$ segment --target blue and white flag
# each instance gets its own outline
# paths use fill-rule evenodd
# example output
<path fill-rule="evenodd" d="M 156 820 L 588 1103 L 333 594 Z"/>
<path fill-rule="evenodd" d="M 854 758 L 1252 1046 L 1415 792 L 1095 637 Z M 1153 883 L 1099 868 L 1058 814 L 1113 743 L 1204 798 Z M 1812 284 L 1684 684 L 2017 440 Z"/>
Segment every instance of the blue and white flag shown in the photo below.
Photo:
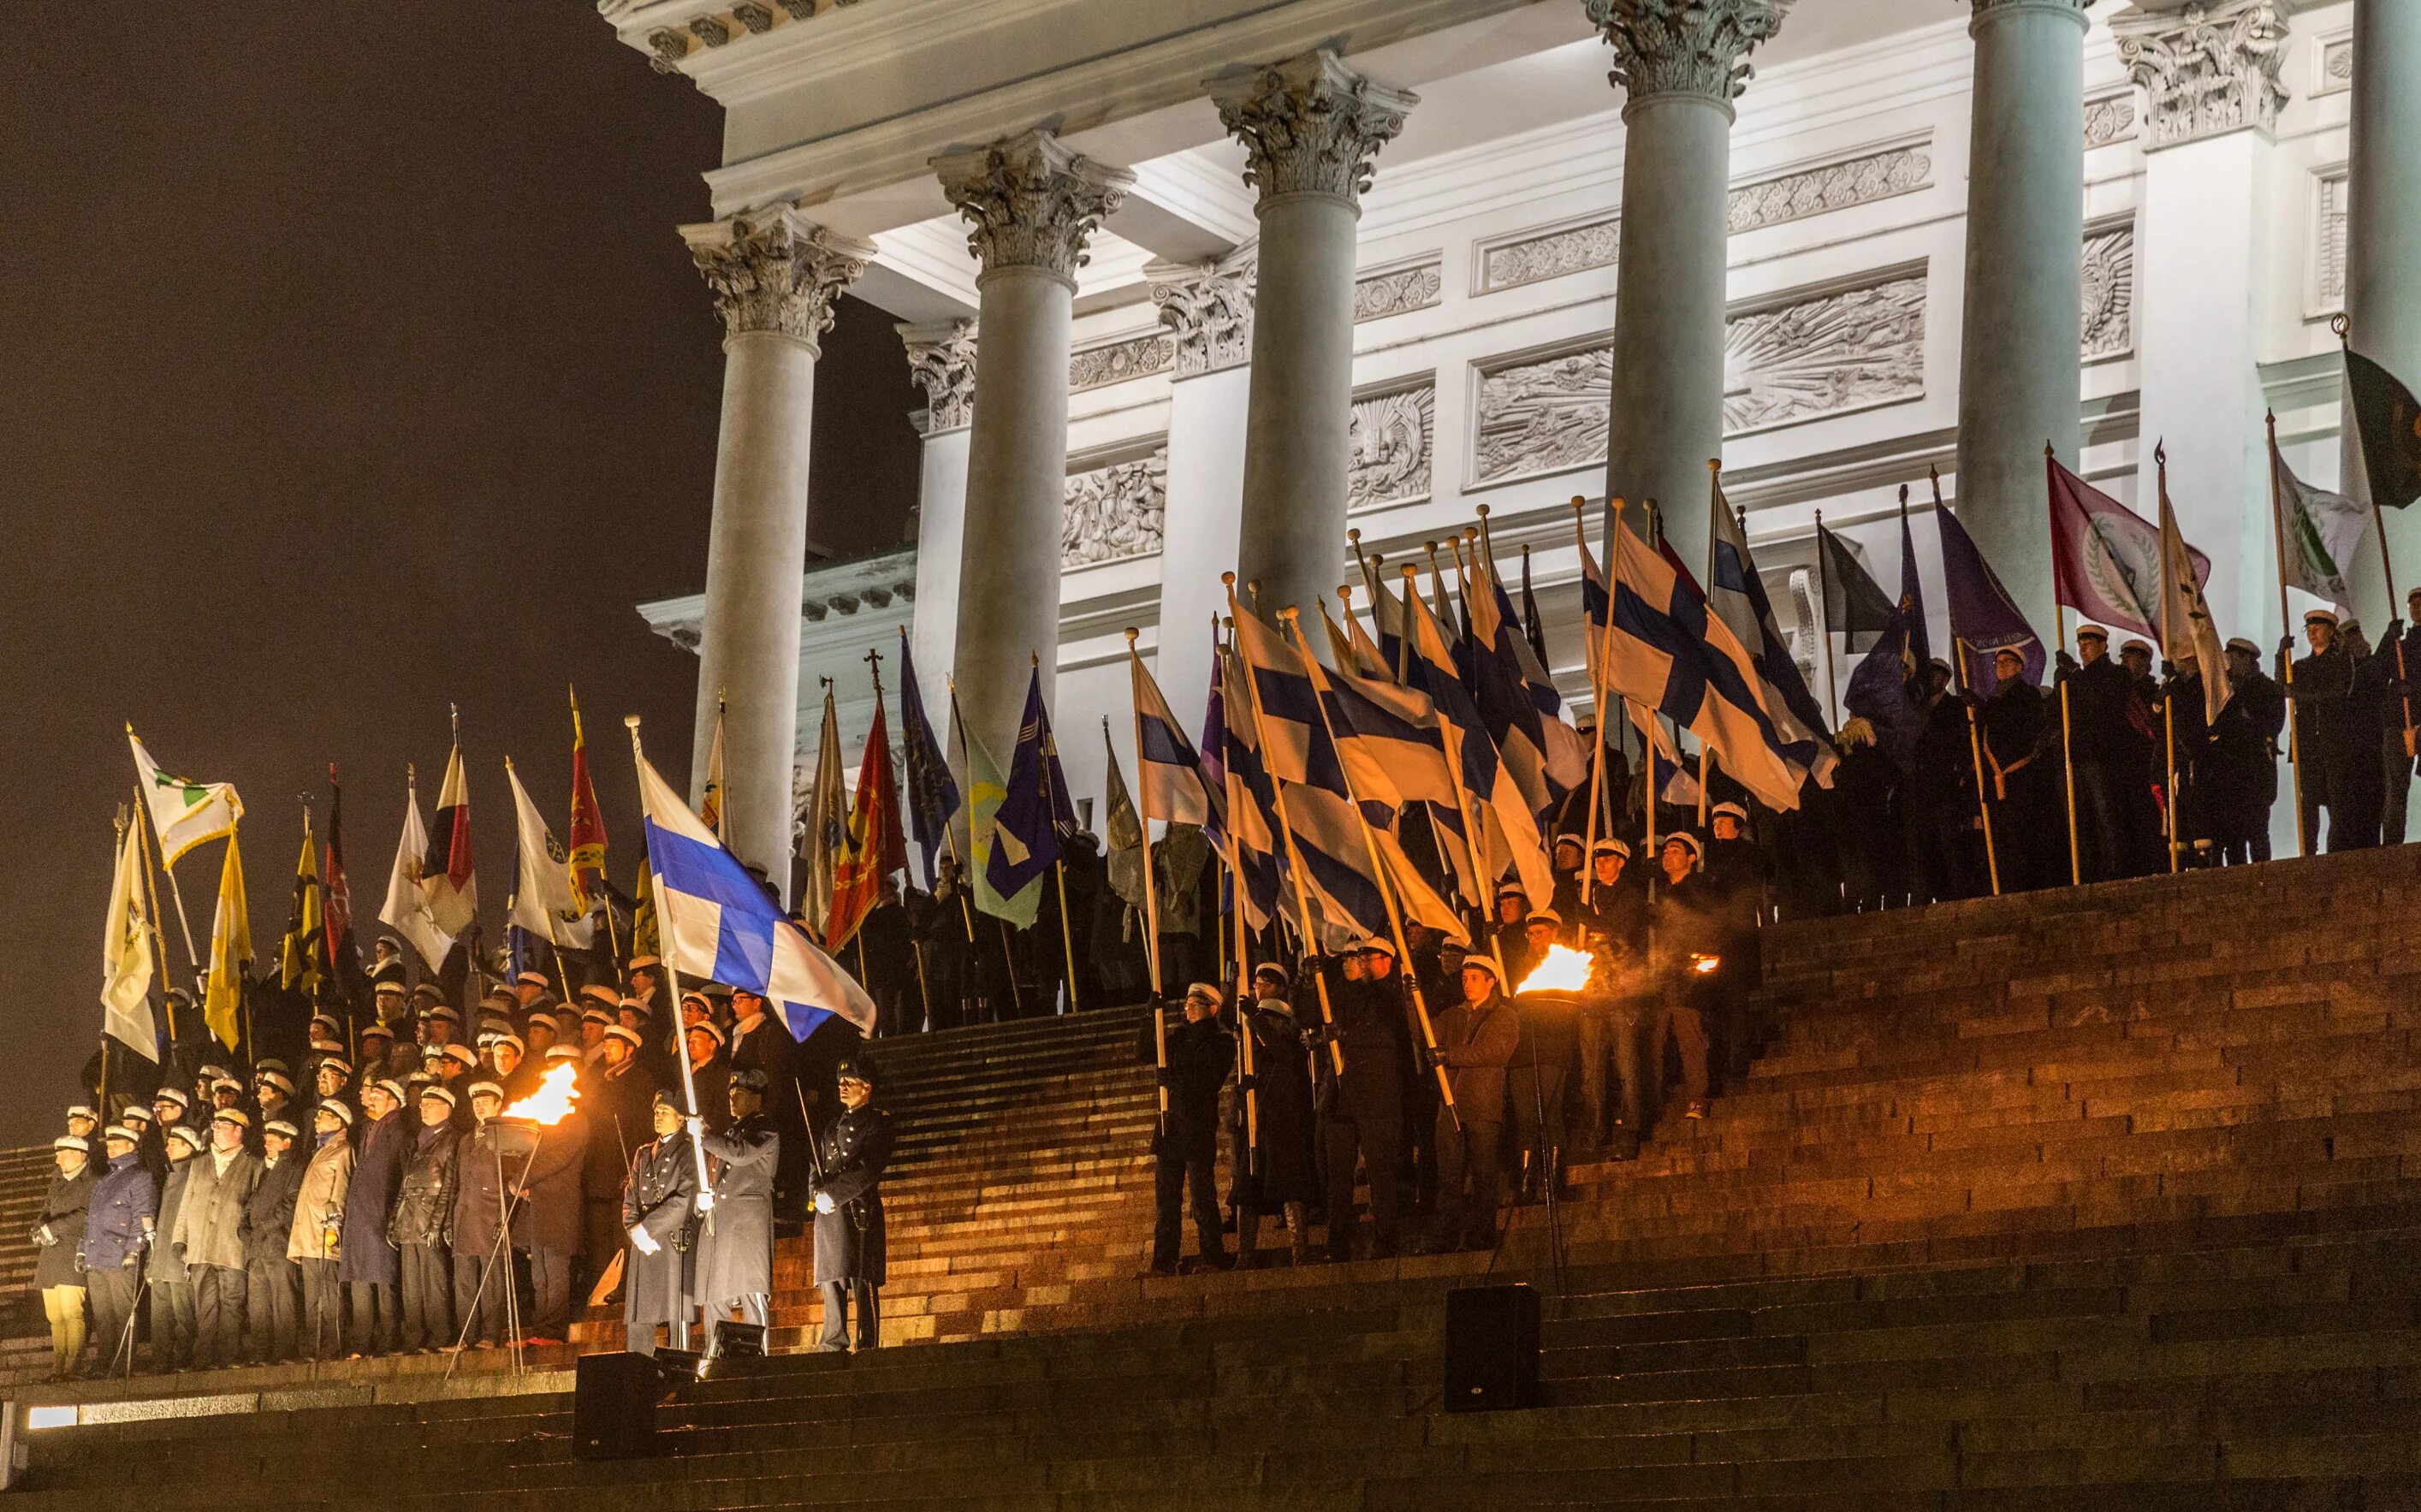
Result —
<path fill-rule="evenodd" d="M 1784 760 L 1800 775 L 1813 774 L 1820 786 L 1830 787 L 1837 756 L 1827 736 L 1822 709 L 1814 699 L 1776 622 L 1769 598 L 1741 526 L 1725 499 L 1717 480 L 1710 503 L 1711 555 L 1709 583 L 1709 608 L 1751 652 L 1760 703 L 1781 740 Z"/>
<path fill-rule="evenodd" d="M 1672 719 L 1711 748 L 1717 761 L 1758 801 L 1778 811 L 1798 808 L 1800 780 L 1785 760 L 1780 738 L 1757 697 L 1757 670 L 1745 646 L 1680 581 L 1673 567 L 1632 533 L 1618 528 L 1614 534 L 1613 622 L 1608 640 L 1606 686 Z"/>
<path fill-rule="evenodd" d="M 1214 647 L 1210 719 L 1206 720 L 1206 742 L 1214 725 L 1221 746 L 1226 818 L 1232 829 L 1236 866 L 1244 882 L 1242 902 L 1246 922 L 1256 930 L 1266 929 L 1275 914 L 1284 879 L 1284 858 L 1277 828 L 1275 789 L 1263 766 L 1250 706 L 1240 699 L 1238 718 L 1226 719 L 1225 711 L 1228 689 L 1241 690 L 1245 674 L 1233 649 Z"/>
<path fill-rule="evenodd" d="M 1257 720 L 1263 766 L 1273 778 L 1282 782 L 1304 783 L 1338 792 L 1344 791 L 1344 779 L 1323 727 L 1313 683 L 1295 647 L 1258 616 L 1239 603 L 1234 618 L 1237 652 L 1251 681 L 1252 711 Z"/>
<path fill-rule="evenodd" d="M 638 763 L 648 856 L 664 953 L 679 973 L 760 993 L 778 1009 L 793 1038 L 803 1041 L 829 1015 L 836 1015 L 869 1034 L 875 1023 L 875 1006 L 865 990 L 819 947 L 662 778 L 650 762 Z"/>
<path fill-rule="evenodd" d="M 1377 647 L 1387 676 L 1393 676 L 1401 663 L 1405 605 L 1403 598 L 1389 586 L 1383 574 L 1384 557 L 1360 553 L 1357 542 L 1357 557 L 1370 601 L 1370 612 Z"/>
<path fill-rule="evenodd" d="M 1563 717 L 1562 696 L 1540 661 L 1484 547 L 1475 552 L 1469 599 L 1469 662 L 1476 699 L 1507 765 L 1535 808 L 1543 813 L 1587 780 L 1588 754 L 1585 742 Z"/>
<path fill-rule="evenodd" d="M 1417 594 L 1408 596 L 1406 605 L 1411 641 L 1407 648 L 1407 685 L 1429 695 L 1438 715 L 1450 759 L 1456 763 L 1474 822 L 1479 826 L 1482 856 L 1490 875 L 1480 880 L 1481 904 L 1488 904 L 1497 881 L 1509 866 L 1532 897 L 1552 896 L 1554 884 L 1552 866 L 1536 813 L 1506 767 L 1473 697 L 1460 678 L 1446 631 Z"/>
<path fill-rule="evenodd" d="M 1214 836 L 1218 834 L 1225 794 L 1214 790 L 1199 755 L 1182 731 L 1153 678 L 1130 645 L 1132 694 L 1137 729 L 1139 813 L 1145 822 L 1154 819 L 1199 825 Z"/>

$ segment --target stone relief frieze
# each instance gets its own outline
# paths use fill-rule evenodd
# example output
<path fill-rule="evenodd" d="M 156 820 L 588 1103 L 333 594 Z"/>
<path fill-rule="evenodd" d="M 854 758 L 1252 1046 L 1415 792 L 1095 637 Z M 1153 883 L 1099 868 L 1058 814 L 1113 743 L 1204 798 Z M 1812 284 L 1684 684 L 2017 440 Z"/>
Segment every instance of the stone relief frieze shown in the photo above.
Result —
<path fill-rule="evenodd" d="M 1920 273 L 1738 314 L 1726 322 L 1726 433 L 1736 433 L 1829 413 L 1919 397 L 1923 394 L 1926 276 Z"/>
<path fill-rule="evenodd" d="M 1483 483 L 1531 474 L 1556 471 L 1602 460 L 1606 454 L 1611 394 L 1611 342 L 1590 348 L 1505 366 L 1481 374 L 1477 405 L 1475 475 Z"/>
<path fill-rule="evenodd" d="M 2088 149 L 2111 145 L 2130 139 L 2135 134 L 2135 106 L 2132 91 L 2128 91 L 2089 100 L 2085 105 L 2085 144 Z"/>
<path fill-rule="evenodd" d="M 2085 242 L 2083 263 L 2082 355 L 2086 361 L 2120 355 L 2132 350 L 2132 309 L 2134 265 L 2134 231 L 2132 223 L 2088 233 Z"/>
<path fill-rule="evenodd" d="M 1736 187 L 1730 192 L 1727 209 L 1727 229 L 1736 234 L 1897 195 L 1922 187 L 1930 173 L 1930 154 L 1924 147 L 1898 148 Z"/>
<path fill-rule="evenodd" d="M 1354 286 L 1354 319 L 1356 323 L 1436 305 L 1442 294 L 1441 264 L 1431 261 L 1419 266 L 1371 274 L 1358 279 Z"/>
<path fill-rule="evenodd" d="M 1168 371 L 1173 365 L 1174 348 L 1171 338 L 1164 333 L 1156 332 L 1121 341 L 1078 351 L 1071 354 L 1070 365 L 1070 387 L 1072 393 Z"/>
<path fill-rule="evenodd" d="M 1610 218 L 1483 247 L 1481 255 L 1481 292 L 1488 292 L 1615 264 L 1619 243 L 1618 218 Z"/>
<path fill-rule="evenodd" d="M 1164 541 L 1168 456 L 1164 445 L 1146 457 L 1114 463 L 1072 475 L 1067 479 L 1062 538 L 1062 567 L 1077 568 L 1159 553 Z"/>
<path fill-rule="evenodd" d="M 2348 178 L 2341 170 L 2318 179 L 2318 226 L 2314 253 L 2315 290 L 2322 306 L 2330 310 L 2342 309 L 2346 292 L 2348 243 Z"/>
<path fill-rule="evenodd" d="M 1354 400 L 1350 429 L 1349 509 L 1360 509 L 1382 504 L 1422 498 L 1430 494 L 1434 441 L 1435 385 L 1433 382 L 1413 388 Z"/>

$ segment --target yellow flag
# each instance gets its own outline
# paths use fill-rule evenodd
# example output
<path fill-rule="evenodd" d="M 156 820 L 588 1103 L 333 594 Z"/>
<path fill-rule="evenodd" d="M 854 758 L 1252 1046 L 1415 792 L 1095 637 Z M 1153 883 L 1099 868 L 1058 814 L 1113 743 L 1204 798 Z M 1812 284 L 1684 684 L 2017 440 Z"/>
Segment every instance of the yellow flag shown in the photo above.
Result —
<path fill-rule="evenodd" d="M 203 1011 L 206 1023 L 215 1037 L 231 1051 L 238 1046 L 242 993 L 254 953 L 236 832 L 230 828 L 224 860 L 221 885 L 214 919 L 210 963 L 206 983 Z"/>

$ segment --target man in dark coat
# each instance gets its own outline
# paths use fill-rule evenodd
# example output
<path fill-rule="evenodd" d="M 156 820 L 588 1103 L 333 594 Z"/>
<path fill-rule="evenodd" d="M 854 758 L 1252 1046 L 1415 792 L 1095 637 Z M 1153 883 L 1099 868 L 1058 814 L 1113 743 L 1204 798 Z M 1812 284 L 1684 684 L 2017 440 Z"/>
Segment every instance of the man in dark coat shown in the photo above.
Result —
<path fill-rule="evenodd" d="M 656 1352 L 655 1329 L 666 1324 L 671 1348 L 687 1349 L 691 1302 L 687 1284 L 698 1192 L 695 1152 L 683 1127 L 683 1114 L 674 1095 L 657 1092 L 650 1109 L 656 1137 L 634 1151 L 619 1214 L 630 1243 L 624 1282 L 626 1350 L 648 1356 Z"/>
<path fill-rule="evenodd" d="M 2277 792 L 2277 741 L 2284 725 L 2286 702 L 2280 686 L 2260 670 L 2259 648 L 2252 640 L 2232 639 L 2226 645 L 2231 697 L 2210 727 L 2210 758 L 2215 779 L 2214 808 L 2221 862 L 2233 865 L 2271 859 L 2270 816 Z"/>
<path fill-rule="evenodd" d="M 711 1020 L 702 1020 L 685 1028 L 684 1040 L 689 1059 L 689 1083 L 695 1094 L 696 1111 L 710 1131 L 719 1131 L 727 1124 L 728 1092 L 731 1068 L 725 1054 L 725 1032 Z"/>
<path fill-rule="evenodd" d="M 168 1173 L 161 1187 L 148 1278 L 153 1369 L 160 1374 L 180 1370 L 192 1363 L 199 1340 L 193 1275 L 171 1241 L 190 1178 L 192 1162 L 205 1138 L 194 1126 L 179 1124 L 167 1131 Z"/>
<path fill-rule="evenodd" d="M 159 1192 L 150 1170 L 138 1159 L 136 1135 L 123 1125 L 112 1125 L 102 1134 L 108 1166 L 91 1189 L 85 1226 L 77 1238 L 75 1255 L 92 1308 L 96 1358 L 86 1373 L 96 1379 L 114 1373 L 122 1363 L 131 1370 L 133 1346 L 133 1330 L 144 1255 L 155 1230 Z"/>
<path fill-rule="evenodd" d="M 779 1015 L 760 993 L 735 988 L 731 1000 L 734 1022 L 726 1049 L 726 1058 L 733 1072 L 754 1069 L 764 1077 L 763 1112 L 771 1118 L 780 1138 L 775 1183 L 776 1214 L 795 1223 L 804 1213 L 809 1181 L 808 1114 L 796 1081 L 799 1047 Z"/>
<path fill-rule="evenodd" d="M 1462 964 L 1464 1002 L 1435 1016 L 1436 1048 L 1422 1057 L 1429 1067 L 1445 1067 L 1453 1101 L 1441 1104 L 1435 1124 L 1440 1173 L 1434 1245 L 1440 1249 L 1493 1247 L 1501 1130 L 1506 1115 L 1507 1070 L 1521 1039 L 1517 1017 L 1504 992 L 1494 959 L 1474 953 Z"/>
<path fill-rule="evenodd" d="M 2004 648 L 1995 653 L 1996 684 L 1976 707 L 1994 851 L 2003 893 L 2037 888 L 2065 878 L 2065 827 L 2057 787 L 2056 709 L 2050 707 L 2041 689 L 2024 678 L 2024 662 L 2016 650 Z M 1747 1001 L 1741 990 L 1756 984 L 1734 980 L 1727 967 L 1738 945 L 1726 929 L 1725 984 L 1730 1005 L 1736 1008 Z"/>
<path fill-rule="evenodd" d="M 1726 1007 L 1714 991 L 1725 933 L 1720 906 L 1698 874 L 1700 846 L 1695 834 L 1682 830 L 1663 840 L 1659 857 L 1664 879 L 1654 902 L 1651 964 L 1656 1003 L 1643 1062 L 1650 1128 L 1662 1099 L 1662 1064 L 1667 1041 L 1676 1045 L 1681 1065 L 1686 1118 L 1703 1118 L 1710 1088 L 1710 1021 Z"/>
<path fill-rule="evenodd" d="M 250 1328 L 245 1356 L 254 1363 L 280 1364 L 293 1358 L 297 1347 L 300 1308 L 300 1273 L 288 1253 L 296 1205 L 307 1162 L 293 1151 L 299 1130 L 289 1120 L 273 1118 L 262 1125 L 263 1171 L 244 1208 L 246 1314 Z"/>
<path fill-rule="evenodd" d="M 402 1087 L 391 1079 L 381 1079 L 363 1091 L 363 1121 L 351 1132 L 357 1157 L 346 1196 L 337 1278 L 347 1287 L 350 1309 L 348 1351 L 353 1357 L 390 1353 L 396 1348 L 399 1319 L 400 1263 L 388 1230 L 395 1199 L 415 1139 L 407 1126 Z"/>
<path fill-rule="evenodd" d="M 586 1285 L 592 1287 L 604 1276 L 623 1248 L 626 1226 L 617 1221 L 633 1152 L 648 1138 L 654 1084 L 638 1061 L 638 1037 L 632 1031 L 616 1024 L 604 1030 L 599 1058 L 582 1083 L 580 1101 L 588 1120 L 589 1142 L 584 1170 Z"/>
<path fill-rule="evenodd" d="M 1202 1267 L 1225 1270 L 1234 1263 L 1226 1252 L 1215 1181 L 1215 1166 L 1221 1089 L 1234 1068 L 1234 1040 L 1217 1023 L 1222 993 L 1214 985 L 1196 982 L 1188 989 L 1183 1005 L 1184 1021 L 1165 1029 L 1165 1063 L 1156 1071 L 1164 1107 L 1153 1137 L 1156 1213 L 1150 1271 L 1164 1276 L 1177 1273 L 1183 1202 L 1190 1190 Z M 1137 1041 L 1138 1060 L 1154 1065 L 1161 1055 L 1154 1024 L 1147 1022 Z"/>
<path fill-rule="evenodd" d="M 2130 873 L 2133 837 L 2149 820 L 2134 812 L 2149 796 L 2142 781 L 2141 738 L 2129 714 L 2134 692 L 2131 674 L 2108 654 L 2108 633 L 2102 627 L 2087 624 L 2077 629 L 2077 655 L 2058 652 L 2055 685 L 2066 696 L 2068 757 L 2073 768 L 2080 857 L 2085 881 L 2109 881 Z"/>
<path fill-rule="evenodd" d="M 2334 611 L 2316 608 L 2305 613 L 2304 624 L 2312 653 L 2285 665 L 2293 647 L 2291 637 L 2282 639 L 2278 652 L 2285 695 L 2291 700 L 2303 812 L 2303 833 L 2315 852 L 2321 849 L 2320 811 L 2329 813 L 2325 850 L 2335 851 L 2377 844 L 2376 807 L 2366 812 L 2366 796 L 2377 787 L 2367 769 L 2377 761 L 2369 746 L 2359 740 L 2355 660 L 2338 640 L 2338 620 Z"/>
<path fill-rule="evenodd" d="M 892 1146 L 893 1132 L 888 1114 L 871 1106 L 877 1075 L 870 1062 L 853 1057 L 836 1068 L 836 1088 L 842 1111 L 820 1131 L 814 1166 L 814 1278 L 823 1301 L 822 1352 L 839 1352 L 849 1347 L 851 1313 L 855 1315 L 855 1348 L 861 1352 L 877 1348 L 881 1344 L 878 1291 L 886 1277 L 886 1239 L 880 1185 Z"/>
<path fill-rule="evenodd" d="M 1402 1199 L 1403 1122 L 1412 1059 L 1407 1017 L 1399 975 L 1373 981 L 1364 967 L 1349 980 L 1341 972 L 1328 991 L 1335 1023 L 1312 1030 L 1321 1078 L 1321 1134 L 1326 1162 L 1327 1248 L 1330 1260 L 1341 1262 L 1353 1259 L 1355 1223 L 1353 1198 L 1357 1157 L 1367 1174 L 1373 1235 L 1370 1255 L 1375 1258 L 1393 1257 L 1400 1246 Z M 1342 1052 L 1343 1069 L 1338 1073 L 1331 1044 Z M 1393 963 L 1382 945 L 1375 953 Z"/>
<path fill-rule="evenodd" d="M 450 1088 L 432 1083 L 419 1093 L 416 1126 L 410 1130 L 411 1146 L 396 1194 L 387 1238 L 398 1253 L 398 1344 L 404 1353 L 420 1353 L 440 1349 L 454 1342 L 451 1302 L 453 1281 L 450 1248 L 459 1184 L 460 1132 L 452 1125 L 457 1098 Z"/>
<path fill-rule="evenodd" d="M 508 1252 L 502 1241 L 509 1164 L 517 1170 L 522 1161 L 508 1161 L 501 1144 L 503 1131 L 496 1120 L 505 1103 L 501 1085 L 491 1079 L 471 1083 L 468 1096 L 474 1117 L 472 1128 L 459 1135 L 458 1181 L 451 1250 L 453 1304 L 459 1345 L 467 1348 L 492 1348 L 503 1341 L 508 1309 L 505 1289 L 514 1285 Z M 574 1152 L 575 1168 L 586 1161 L 586 1152 L 584 1147 Z"/>
<path fill-rule="evenodd" d="M 1585 1151 L 1606 1149 L 1617 1160 L 1634 1156 L 1645 1115 L 1639 1094 L 1648 908 L 1645 886 L 1630 866 L 1632 848 L 1620 838 L 1598 840 L 1591 855 L 1591 888 L 1580 920 L 1584 939 L 1595 963 L 1589 990 L 1579 1001 L 1576 1025 L 1580 1114 L 1577 1144 Z M 1617 1112 L 1610 1096 L 1609 1073 L 1618 1080 L 1624 1099 Z"/>
<path fill-rule="evenodd" d="M 511 1244 L 523 1256 L 529 1278 L 532 1307 L 525 1333 L 530 1343 L 561 1344 L 569 1338 L 572 1311 L 572 1265 L 584 1240 L 584 1172 L 592 1140 L 590 1116 L 576 1106 L 554 1124 L 539 1128 L 523 1163 L 505 1162 L 511 1208 Z"/>
<path fill-rule="evenodd" d="M 695 1293 L 705 1308 L 709 1331 L 707 1353 L 720 1353 L 722 1320 L 736 1308 L 742 1321 L 762 1328 L 769 1324 L 773 1274 L 773 1204 L 780 1135 L 763 1107 L 766 1079 L 761 1071 L 744 1069 L 732 1074 L 726 1097 L 729 1119 L 720 1132 L 711 1129 L 702 1117 L 689 1120 L 689 1130 L 709 1155 L 712 1198 L 700 1245 Z"/>
<path fill-rule="evenodd" d="M 80 1363 L 86 1341 L 86 1284 L 76 1255 L 86 1226 L 94 1184 L 89 1140 L 70 1133 L 54 1140 L 55 1170 L 31 1236 L 37 1248 L 34 1278 L 50 1329 L 54 1348 L 53 1381 L 69 1380 Z"/>
<path fill-rule="evenodd" d="M 1243 1013 L 1251 1037 L 1251 1071 L 1241 1075 L 1231 1112 L 1231 1195 L 1237 1217 L 1239 1263 L 1256 1264 L 1258 1225 L 1263 1215 L 1281 1215 L 1288 1230 L 1292 1262 L 1300 1266 L 1309 1261 L 1308 1210 L 1320 1197 L 1311 1073 L 1304 1033 L 1286 997 L 1291 980 L 1281 966 L 1264 962 L 1246 984 Z"/>
<path fill-rule="evenodd" d="M 1916 876 L 1913 879 L 1919 896 L 1935 901 L 1977 896 L 1987 890 L 1968 703 L 1945 691 L 1949 669 L 1939 662 L 1928 670 L 1924 722 L 1913 745 L 1902 808 Z"/>

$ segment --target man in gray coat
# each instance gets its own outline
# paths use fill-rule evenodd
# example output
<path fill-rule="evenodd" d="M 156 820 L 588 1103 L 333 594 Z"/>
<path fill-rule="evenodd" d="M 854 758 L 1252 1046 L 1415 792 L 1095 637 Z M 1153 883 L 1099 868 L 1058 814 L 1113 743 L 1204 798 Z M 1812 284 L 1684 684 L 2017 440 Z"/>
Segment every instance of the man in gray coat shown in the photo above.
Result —
<path fill-rule="evenodd" d="M 730 1120 L 722 1132 L 710 1131 L 702 1118 L 688 1119 L 690 1131 L 707 1152 L 714 1180 L 701 1247 L 695 1293 L 705 1306 L 709 1331 L 707 1354 L 719 1354 L 725 1316 L 736 1308 L 741 1321 L 762 1327 L 768 1325 L 773 1281 L 773 1205 L 781 1138 L 764 1105 L 767 1078 L 760 1069 L 742 1068 L 732 1073 L 727 1097 Z"/>
<path fill-rule="evenodd" d="M 273 1119 L 263 1123 L 263 1172 L 246 1206 L 246 1307 L 251 1333 L 245 1358 L 256 1363 L 282 1363 L 293 1357 L 299 1337 L 300 1270 L 288 1255 L 296 1206 L 307 1161 L 292 1150 L 299 1130 L 289 1120 Z"/>
<path fill-rule="evenodd" d="M 1438 1015 L 1433 1022 L 1437 1047 L 1422 1056 L 1431 1065 L 1445 1066 L 1453 1095 L 1453 1106 L 1441 1106 L 1436 1123 L 1439 1177 L 1436 1245 L 1440 1248 L 1489 1249 L 1494 1245 L 1500 1139 L 1506 1110 L 1507 1069 L 1520 1041 L 1518 1015 L 1502 991 L 1494 962 L 1483 955 L 1467 957 L 1461 972 L 1465 1002 Z"/>
<path fill-rule="evenodd" d="M 166 1130 L 165 1147 L 168 1168 L 160 1187 L 158 1215 L 148 1279 L 153 1371 L 166 1373 L 183 1370 L 195 1358 L 197 1328 L 194 1278 L 182 1256 L 182 1247 L 171 1242 L 203 1136 L 191 1125 L 180 1123 Z"/>
<path fill-rule="evenodd" d="M 263 1174 L 260 1160 L 244 1147 L 251 1118 L 241 1108 L 217 1110 L 211 1125 L 211 1150 L 185 1163 L 189 1174 L 169 1239 L 172 1250 L 191 1272 L 197 1336 L 193 1364 L 208 1369 L 232 1364 L 243 1357 L 246 1308 L 245 1208 Z"/>

